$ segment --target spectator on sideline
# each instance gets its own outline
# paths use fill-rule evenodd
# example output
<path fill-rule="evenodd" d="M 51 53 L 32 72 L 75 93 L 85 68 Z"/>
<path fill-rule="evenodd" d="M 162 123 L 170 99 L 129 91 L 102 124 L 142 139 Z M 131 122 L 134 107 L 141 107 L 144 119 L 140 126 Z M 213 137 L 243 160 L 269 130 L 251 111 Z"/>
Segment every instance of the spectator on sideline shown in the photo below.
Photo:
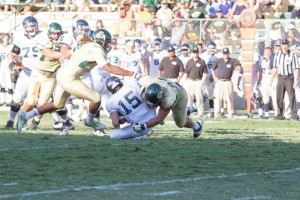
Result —
<path fill-rule="evenodd" d="M 282 41 L 282 52 L 277 53 L 274 68 L 272 72 L 271 84 L 277 73 L 278 75 L 278 81 L 276 89 L 277 97 L 277 101 L 278 113 L 275 119 L 280 120 L 284 120 L 283 112 L 284 98 L 285 92 L 287 92 L 291 106 L 292 116 L 291 120 L 297 120 L 297 112 L 295 102 L 295 90 L 298 85 L 298 74 L 299 66 L 298 59 L 295 53 L 291 52 L 289 48 L 289 41 L 286 39 Z"/>
<path fill-rule="evenodd" d="M 223 99 L 225 101 L 227 106 L 228 118 L 233 118 L 234 116 L 234 96 L 233 85 L 231 79 L 234 71 L 236 70 L 240 71 L 240 67 L 241 67 L 240 63 L 237 59 L 233 58 L 230 57 L 230 52 L 228 48 L 227 47 L 222 50 L 223 54 L 223 58 L 219 58 L 214 64 L 211 71 L 212 73 L 213 78 L 215 82 L 215 103 L 214 101 L 215 113 L 214 115 L 216 119 L 217 118 L 221 117 L 221 111 L 222 103 Z M 218 73 L 216 73 L 216 70 L 218 70 Z"/>
<path fill-rule="evenodd" d="M 174 21 L 174 25 L 175 24 L 172 29 L 170 41 L 171 45 L 174 45 L 179 46 L 181 43 L 184 36 L 185 30 L 185 26 L 183 22 L 180 18 L 176 18 Z"/>
<path fill-rule="evenodd" d="M 186 30 L 185 28 L 185 33 L 183 43 L 189 44 L 189 46 L 194 47 L 197 42 L 199 42 L 199 28 L 196 28 L 195 23 L 194 25 L 195 21 L 191 20 L 190 19 L 187 23 Z"/>
<path fill-rule="evenodd" d="M 175 82 L 179 83 L 184 73 L 184 69 L 182 61 L 175 55 L 175 51 L 174 47 L 169 47 L 168 50 L 168 56 L 163 58 L 160 64 L 158 71 L 158 77 L 163 77 L 167 78 L 172 81 Z"/>
<path fill-rule="evenodd" d="M 156 0 L 143 0 L 143 5 L 148 5 L 151 12 L 151 10 L 156 10 L 157 6 L 157 2 L 159 1 Z"/>
<path fill-rule="evenodd" d="M 147 44 L 151 44 L 154 40 L 155 38 L 159 38 L 162 39 L 163 37 L 163 31 L 161 27 L 162 26 L 156 25 L 154 20 L 148 20 L 146 24 L 146 27 L 143 32 L 143 35 L 145 39 L 145 41 Z"/>
<path fill-rule="evenodd" d="M 300 0 L 289 0 L 291 5 L 294 5 L 291 15 L 291 19 L 299 19 L 300 17 Z"/>
<path fill-rule="evenodd" d="M 134 12 L 131 8 L 131 3 L 129 0 L 125 0 L 121 5 L 119 8 L 119 20 L 116 24 L 115 27 L 117 36 L 118 35 L 128 35 L 130 31 L 136 30 L 135 29 L 135 25 L 136 25 Z"/>
<path fill-rule="evenodd" d="M 168 6 L 168 4 L 166 0 L 162 0 L 161 3 L 161 8 L 157 11 L 156 15 L 157 19 L 159 19 L 163 29 L 164 34 L 166 34 L 163 36 L 170 36 L 171 32 L 172 24 L 172 20 L 174 16 L 173 12 L 172 11 Z"/>
<path fill-rule="evenodd" d="M 222 10 L 223 16 L 227 18 L 229 17 L 231 10 L 233 6 L 233 2 L 230 0 L 220 0 L 219 3 L 219 9 Z"/>
<path fill-rule="evenodd" d="M 217 1 L 215 0 L 208 0 L 208 4 L 207 4 L 205 9 L 208 14 L 210 18 L 214 18 L 216 17 L 216 13 L 219 8 L 219 5 Z"/>
<path fill-rule="evenodd" d="M 234 20 L 234 23 L 237 23 L 238 26 L 240 26 L 239 19 L 240 21 L 240 15 L 243 10 L 248 8 L 250 7 L 249 3 L 245 0 L 237 0 L 233 5 L 231 12 L 229 16 L 231 18 Z"/>
<path fill-rule="evenodd" d="M 207 33 L 208 31 L 208 37 L 206 37 L 206 41 L 213 41 L 218 44 L 223 45 L 225 45 L 228 32 L 229 32 L 231 27 L 231 23 L 225 20 L 218 20 L 214 21 L 210 21 L 212 22 L 208 25 Z M 221 9 L 218 9 L 216 15 L 216 19 L 224 19 L 223 14 Z"/>
<path fill-rule="evenodd" d="M 95 30 L 102 29 L 104 29 L 105 28 L 103 24 L 103 21 L 101 20 L 97 20 L 95 26 Z"/>
<path fill-rule="evenodd" d="M 289 44 L 292 49 L 295 49 L 298 42 L 300 42 L 300 33 L 296 28 L 294 24 L 290 23 L 291 24 L 288 24 L 287 28 L 287 32 L 286 36 L 289 41 Z"/>
<path fill-rule="evenodd" d="M 195 19 L 197 18 L 202 19 L 207 18 L 208 20 L 209 16 L 206 11 L 204 7 L 199 5 L 199 0 L 192 0 L 191 5 L 191 10 L 190 17 Z"/>

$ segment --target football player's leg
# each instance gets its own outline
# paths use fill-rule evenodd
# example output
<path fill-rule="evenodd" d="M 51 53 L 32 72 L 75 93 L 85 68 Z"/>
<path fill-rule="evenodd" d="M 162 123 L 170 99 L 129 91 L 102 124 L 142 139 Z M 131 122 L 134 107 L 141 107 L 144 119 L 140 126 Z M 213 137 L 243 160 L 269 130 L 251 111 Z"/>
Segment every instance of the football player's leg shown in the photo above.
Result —
<path fill-rule="evenodd" d="M 145 139 L 147 135 L 152 129 L 153 128 L 149 128 L 143 131 L 139 132 L 135 132 L 132 127 L 131 125 L 124 127 L 120 129 L 116 129 L 111 131 L 110 136 L 111 139 L 140 139 L 144 138 Z"/>
<path fill-rule="evenodd" d="M 202 81 L 195 81 L 195 87 L 194 91 L 195 91 L 196 102 L 198 113 L 198 117 L 203 117 L 204 113 L 204 103 L 203 98 L 204 94 L 202 88 L 203 86 Z"/>
<path fill-rule="evenodd" d="M 24 101 L 27 95 L 28 88 L 29 82 L 29 75 L 22 71 L 20 74 L 20 76 L 16 84 L 15 91 L 13 95 L 9 119 L 7 123 L 7 126 L 10 122 L 12 125 L 15 119 L 15 118 L 21 107 L 21 105 Z"/>

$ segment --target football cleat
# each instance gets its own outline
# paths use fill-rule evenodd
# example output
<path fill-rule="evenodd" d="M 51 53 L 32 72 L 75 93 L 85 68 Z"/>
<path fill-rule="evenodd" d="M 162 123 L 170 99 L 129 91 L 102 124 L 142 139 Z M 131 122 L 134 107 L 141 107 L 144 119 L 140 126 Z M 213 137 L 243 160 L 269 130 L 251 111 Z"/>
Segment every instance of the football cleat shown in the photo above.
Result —
<path fill-rule="evenodd" d="M 193 107 L 188 107 L 187 110 L 187 116 L 190 116 L 194 111 L 195 113 L 195 108 Z"/>
<path fill-rule="evenodd" d="M 70 130 L 74 130 L 75 128 L 74 124 L 73 123 L 69 118 L 65 123 L 62 129 L 59 134 L 59 136 L 63 136 L 68 135 L 68 134 Z"/>
<path fill-rule="evenodd" d="M 53 127 L 54 130 L 62 130 L 63 126 L 64 126 L 63 123 L 64 122 L 61 122 L 57 121 L 59 122 L 54 122 Z"/>
<path fill-rule="evenodd" d="M 36 131 L 38 126 L 40 122 L 41 121 L 37 121 L 33 119 L 32 123 L 29 129 L 29 131 Z"/>
<path fill-rule="evenodd" d="M 5 128 L 6 129 L 13 129 L 14 123 L 13 121 L 9 120 L 8 120 L 6 125 Z"/>
<path fill-rule="evenodd" d="M 194 134 L 193 135 L 194 139 L 195 139 L 199 138 L 202 132 L 202 127 L 204 122 L 202 120 L 198 120 L 200 121 L 195 122 L 199 124 L 199 128 L 196 130 L 194 130 Z"/>
<path fill-rule="evenodd" d="M 86 119 L 85 118 L 84 123 L 85 125 L 91 127 L 96 130 L 101 130 L 106 128 L 106 125 L 101 123 L 99 123 L 95 121 L 91 122 L 93 123 L 88 124 Z"/>
<path fill-rule="evenodd" d="M 107 135 L 103 129 L 99 130 L 94 130 L 93 134 L 96 136 L 103 137 L 103 136 L 107 136 Z"/>
<path fill-rule="evenodd" d="M 17 129 L 18 133 L 22 133 L 20 132 L 24 131 L 24 127 L 26 127 L 27 120 L 26 117 L 26 112 L 21 109 L 19 112 L 17 125 Z"/>

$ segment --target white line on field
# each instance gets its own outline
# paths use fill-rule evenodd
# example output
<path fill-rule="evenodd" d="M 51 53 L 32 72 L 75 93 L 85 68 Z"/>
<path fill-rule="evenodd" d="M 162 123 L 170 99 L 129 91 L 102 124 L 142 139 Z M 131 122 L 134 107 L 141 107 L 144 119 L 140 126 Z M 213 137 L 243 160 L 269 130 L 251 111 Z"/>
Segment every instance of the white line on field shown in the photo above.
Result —
<path fill-rule="evenodd" d="M 15 182 L 11 182 L 13 183 L 0 183 L 0 186 L 13 186 L 19 184 Z"/>
<path fill-rule="evenodd" d="M 247 197 L 237 198 L 233 198 L 233 200 L 250 200 L 265 199 L 271 199 L 271 196 L 257 196 L 255 197 Z"/>
<path fill-rule="evenodd" d="M 169 191 L 165 192 L 155 193 L 150 194 L 150 196 L 161 196 L 170 195 L 182 193 L 181 191 Z"/>
<path fill-rule="evenodd" d="M 38 195 L 49 194 L 59 193 L 71 191 L 93 190 L 118 190 L 123 188 L 121 187 L 142 186 L 147 185 L 164 184 L 168 184 L 182 182 L 186 182 L 204 180 L 219 179 L 223 179 L 235 177 L 242 177 L 254 175 L 260 175 L 276 173 L 285 173 L 300 172 L 300 167 L 291 169 L 283 170 L 274 170 L 265 172 L 247 173 L 241 173 L 230 175 L 211 176 L 180 179 L 169 180 L 157 181 L 148 182 L 132 183 L 127 183 L 125 184 L 121 183 L 110 185 L 88 186 L 76 186 L 78 187 L 71 186 L 64 188 L 61 189 L 47 190 L 36 192 L 27 192 L 16 194 L 10 194 L 0 195 L 0 199 L 18 197 L 22 197 Z"/>

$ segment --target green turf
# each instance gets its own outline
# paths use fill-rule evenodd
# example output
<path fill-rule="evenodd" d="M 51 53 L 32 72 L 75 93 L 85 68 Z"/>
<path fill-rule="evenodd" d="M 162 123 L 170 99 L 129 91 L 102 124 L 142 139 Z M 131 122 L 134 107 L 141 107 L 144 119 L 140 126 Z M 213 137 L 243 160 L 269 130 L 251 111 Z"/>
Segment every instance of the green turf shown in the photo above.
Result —
<path fill-rule="evenodd" d="M 18 134 L 14 131 L 7 131 L 3 129 L 7 120 L 8 112 L 0 112 L 0 199 L 121 199 L 136 200 L 147 199 L 176 199 L 180 200 L 197 199 L 300 199 L 300 122 L 266 120 L 226 119 L 206 119 L 201 139 L 195 140 L 191 139 L 192 133 L 187 129 L 180 129 L 167 121 L 166 125 L 155 128 L 149 139 L 140 141 L 124 140 L 111 140 L 107 137 L 97 137 L 92 135 L 92 130 L 80 124 L 69 136 L 58 136 L 56 132 L 51 130 L 52 121 L 48 114 L 40 124 L 40 130 L 34 133 L 26 133 Z M 112 128 L 107 118 L 102 119 Z"/>

